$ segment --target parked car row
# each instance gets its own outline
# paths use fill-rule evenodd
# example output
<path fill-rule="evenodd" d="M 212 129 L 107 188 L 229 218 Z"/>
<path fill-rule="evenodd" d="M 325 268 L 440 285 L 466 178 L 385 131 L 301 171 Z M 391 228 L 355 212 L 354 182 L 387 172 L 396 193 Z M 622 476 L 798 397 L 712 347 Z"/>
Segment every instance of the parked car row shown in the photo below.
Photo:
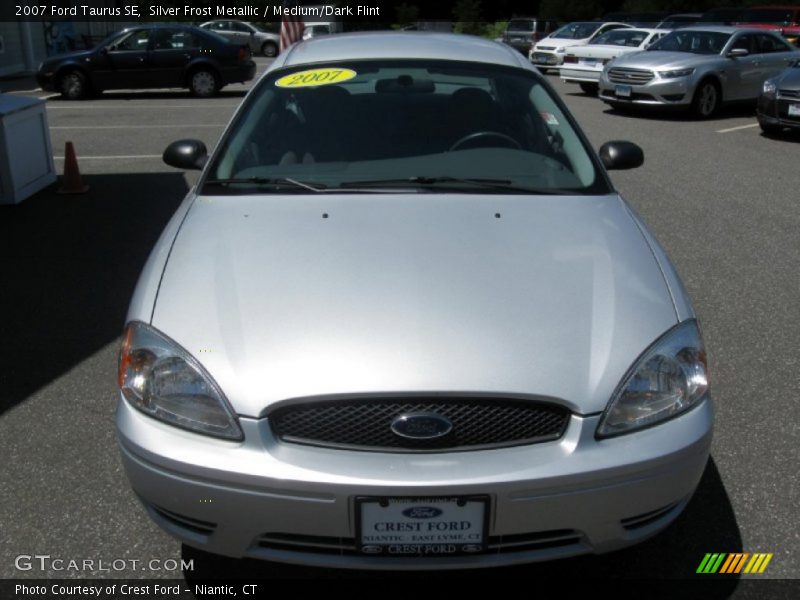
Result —
<path fill-rule="evenodd" d="M 636 28 L 616 22 L 595 24 L 591 31 L 583 21 L 564 27 L 535 46 L 531 52 L 531 61 L 543 70 L 557 68 L 563 81 L 578 84 L 585 93 L 598 95 L 601 100 L 615 108 L 652 107 L 690 110 L 697 118 L 711 118 L 724 103 L 757 102 L 759 123 L 767 134 L 776 134 L 787 128 L 800 129 L 800 51 L 777 32 L 761 28 L 745 28 L 729 26 L 693 26 L 673 30 Z M 562 31 L 596 32 L 569 46 L 557 46 Z M 558 59 L 543 60 L 536 54 L 541 46 L 552 48 Z"/>

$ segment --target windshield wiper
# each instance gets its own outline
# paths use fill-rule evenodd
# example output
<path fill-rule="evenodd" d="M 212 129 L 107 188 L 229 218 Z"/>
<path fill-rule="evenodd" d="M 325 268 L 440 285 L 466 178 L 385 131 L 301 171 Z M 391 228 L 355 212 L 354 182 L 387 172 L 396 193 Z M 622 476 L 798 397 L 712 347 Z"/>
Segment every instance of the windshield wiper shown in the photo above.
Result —
<path fill-rule="evenodd" d="M 571 192 L 554 188 L 533 188 L 516 185 L 508 180 L 481 178 L 462 178 L 447 176 L 428 177 L 424 175 L 406 178 L 394 179 L 360 180 L 347 182 L 343 182 L 341 186 L 350 188 L 388 186 L 440 187 L 443 183 L 447 188 L 460 187 L 452 184 L 464 186 L 502 190 L 511 192 L 544 195 L 558 195 Z"/>
<path fill-rule="evenodd" d="M 253 177 L 247 178 L 210 179 L 205 181 L 203 185 L 212 185 L 223 186 L 239 184 L 248 184 L 260 186 L 290 187 L 303 189 L 319 193 L 324 191 L 327 187 L 325 184 L 314 183 L 313 185 L 289 178 L 275 178 Z"/>

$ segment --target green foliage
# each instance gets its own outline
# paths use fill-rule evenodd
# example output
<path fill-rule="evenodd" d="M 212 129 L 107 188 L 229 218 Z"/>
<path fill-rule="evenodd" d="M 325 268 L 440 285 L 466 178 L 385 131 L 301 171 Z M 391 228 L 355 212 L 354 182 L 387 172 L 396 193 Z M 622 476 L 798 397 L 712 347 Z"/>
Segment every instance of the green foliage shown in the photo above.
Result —
<path fill-rule="evenodd" d="M 455 5 L 452 12 L 456 22 L 454 26 L 454 31 L 458 33 L 462 33 L 474 35 L 481 35 L 484 33 L 486 24 L 481 21 L 481 0 L 458 0 Z"/>
<path fill-rule="evenodd" d="M 508 21 L 500 21 L 495 23 L 487 23 L 483 32 L 482 36 L 490 39 L 494 39 L 502 36 L 507 26 Z"/>
<path fill-rule="evenodd" d="M 399 26 L 403 26 L 413 24 L 419 20 L 419 7 L 415 5 L 410 5 L 404 2 L 395 7 L 395 16 L 396 22 Z"/>

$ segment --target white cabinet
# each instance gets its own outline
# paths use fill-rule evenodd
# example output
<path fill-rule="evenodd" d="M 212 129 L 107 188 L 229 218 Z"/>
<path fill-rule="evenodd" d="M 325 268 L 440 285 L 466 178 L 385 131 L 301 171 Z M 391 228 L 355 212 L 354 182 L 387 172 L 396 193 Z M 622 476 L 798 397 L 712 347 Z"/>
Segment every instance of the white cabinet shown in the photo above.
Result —
<path fill-rule="evenodd" d="M 44 101 L 37 98 L 0 94 L 0 204 L 16 204 L 56 181 L 57 177 L 54 164 Z"/>

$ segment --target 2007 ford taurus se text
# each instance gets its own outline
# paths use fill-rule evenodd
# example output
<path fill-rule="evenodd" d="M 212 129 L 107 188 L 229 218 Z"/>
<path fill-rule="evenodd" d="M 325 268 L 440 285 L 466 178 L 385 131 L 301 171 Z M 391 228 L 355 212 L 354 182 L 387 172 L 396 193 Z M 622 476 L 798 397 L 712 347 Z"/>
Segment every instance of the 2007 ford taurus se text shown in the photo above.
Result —
<path fill-rule="evenodd" d="M 164 151 L 167 164 L 204 171 L 165 230 L 145 267 L 131 304 L 120 358 L 118 435 L 127 476 L 153 520 L 189 545 L 231 556 L 340 567 L 419 569 L 499 565 L 615 550 L 650 537 L 673 521 L 688 503 L 707 462 L 713 421 L 702 338 L 685 290 L 662 247 L 612 186 L 605 170 L 640 166 L 643 152 L 630 142 L 610 142 L 594 152 L 561 101 L 525 58 L 507 46 L 474 38 L 429 32 L 338 35 L 301 43 L 281 55 L 246 98 L 211 157 L 199 141 L 179 140 Z"/>

